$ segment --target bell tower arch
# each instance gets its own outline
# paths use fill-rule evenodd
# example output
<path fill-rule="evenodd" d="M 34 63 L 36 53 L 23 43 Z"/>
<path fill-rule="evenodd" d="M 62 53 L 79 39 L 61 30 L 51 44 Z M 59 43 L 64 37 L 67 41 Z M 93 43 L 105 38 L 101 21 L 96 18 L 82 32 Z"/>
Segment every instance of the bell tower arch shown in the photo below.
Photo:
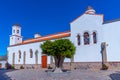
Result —
<path fill-rule="evenodd" d="M 13 45 L 17 44 L 22 43 L 21 28 L 19 24 L 16 24 L 12 26 L 12 35 L 10 35 L 10 45 Z"/>

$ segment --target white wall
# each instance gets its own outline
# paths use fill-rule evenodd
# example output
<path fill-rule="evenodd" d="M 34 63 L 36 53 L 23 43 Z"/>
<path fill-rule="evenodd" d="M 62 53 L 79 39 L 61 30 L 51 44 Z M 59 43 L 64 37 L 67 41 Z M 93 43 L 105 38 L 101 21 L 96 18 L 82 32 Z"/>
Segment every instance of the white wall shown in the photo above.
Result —
<path fill-rule="evenodd" d="M 101 15 L 94 15 L 84 14 L 78 18 L 70 24 L 71 30 L 71 41 L 75 44 L 76 48 L 76 53 L 74 57 L 74 61 L 77 62 L 94 62 L 101 61 L 101 52 L 100 54 L 101 48 L 102 34 L 102 30 L 103 16 Z M 88 32 L 90 34 L 89 37 L 90 35 L 90 40 L 91 40 L 89 45 L 84 45 L 83 36 L 84 32 Z M 97 44 L 93 44 L 92 39 L 93 38 L 92 34 L 94 31 L 97 32 Z M 79 47 L 77 44 L 77 34 L 79 34 L 81 38 L 81 44 Z"/>
<path fill-rule="evenodd" d="M 37 43 L 33 43 L 21 45 L 10 47 L 7 48 L 8 52 L 8 61 L 11 65 L 12 63 L 13 59 L 12 61 L 13 57 L 13 53 L 15 53 L 15 64 L 23 64 L 23 57 L 24 59 L 23 55 L 24 51 L 26 52 L 26 60 L 25 64 L 35 64 L 36 59 L 35 58 L 35 51 L 38 50 L 38 64 L 41 64 L 41 61 L 42 51 L 40 47 L 40 45 L 44 42 L 35 42 Z M 30 58 L 30 49 L 34 50 L 33 51 L 33 58 Z M 21 55 L 20 62 L 19 61 L 19 52 L 18 54 L 19 49 L 21 51 Z M 48 62 L 46 63 L 50 64 L 50 56 L 48 56 L 47 60 Z M 67 62 L 69 61 L 70 63 L 70 59 L 65 59 L 66 63 Z M 67 39 L 69 39 L 69 37 L 64 37 Z M 52 41 L 54 41 L 53 39 Z"/>
<path fill-rule="evenodd" d="M 0 62 L 2 65 L 1 69 L 2 68 L 7 68 L 5 67 L 6 61 L 0 61 Z"/>
<path fill-rule="evenodd" d="M 108 61 L 120 61 L 120 21 L 115 21 L 117 22 L 108 23 L 103 25 L 103 27 L 104 39 L 102 39 L 106 42 L 107 46 L 106 49 L 107 47 L 107 57 Z"/>
<path fill-rule="evenodd" d="M 32 43 L 31 44 L 19 45 L 19 46 L 8 47 L 8 53 L 9 55 L 8 55 L 9 57 L 8 57 L 8 60 L 10 64 L 12 64 L 12 60 L 13 59 L 12 57 L 14 52 L 15 53 L 15 64 L 23 64 L 23 53 L 24 53 L 24 50 L 26 52 L 26 62 L 25 62 L 26 64 L 35 64 L 35 51 L 38 50 L 38 64 L 41 64 L 41 56 L 42 56 L 42 50 L 40 49 L 40 45 L 42 44 L 42 42 Z M 33 58 L 30 58 L 30 49 L 32 49 L 33 50 Z M 19 55 L 18 52 L 19 50 L 21 51 L 21 58 L 19 63 Z M 50 61 L 47 61 L 50 62 Z M 49 59 L 48 59 L 49 60 Z"/>

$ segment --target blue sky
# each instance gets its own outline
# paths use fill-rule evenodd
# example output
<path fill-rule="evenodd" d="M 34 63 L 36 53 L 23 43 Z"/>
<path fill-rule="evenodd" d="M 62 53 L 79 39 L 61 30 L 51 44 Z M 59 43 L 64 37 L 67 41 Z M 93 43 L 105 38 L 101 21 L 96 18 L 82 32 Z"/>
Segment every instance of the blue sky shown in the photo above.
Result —
<path fill-rule="evenodd" d="M 92 6 L 96 11 L 96 13 L 100 14 L 104 14 L 104 19 L 105 21 L 120 18 L 120 0 L 0 0 L 0 55 L 5 55 L 7 52 L 7 46 L 9 46 L 9 35 L 11 35 L 12 25 L 16 24 L 14 23 L 18 23 L 21 25 L 22 29 L 22 35 L 24 40 L 29 38 L 33 38 L 35 33 L 39 33 L 43 36 L 49 34 L 58 33 L 56 32 L 61 32 L 65 31 L 70 30 L 70 26 L 69 23 L 79 16 L 84 13 L 88 5 Z"/>

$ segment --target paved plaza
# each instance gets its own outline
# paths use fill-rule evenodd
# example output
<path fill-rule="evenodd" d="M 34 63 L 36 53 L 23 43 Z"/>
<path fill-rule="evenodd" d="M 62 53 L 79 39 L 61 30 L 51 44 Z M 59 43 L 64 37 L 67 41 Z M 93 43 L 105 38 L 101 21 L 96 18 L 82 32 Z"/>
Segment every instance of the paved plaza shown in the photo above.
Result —
<path fill-rule="evenodd" d="M 72 70 L 71 72 L 60 74 L 57 73 L 57 74 L 52 73 L 52 76 L 51 73 L 48 73 L 44 71 L 46 70 L 36 69 L 23 69 L 21 70 L 0 70 L 0 80 L 120 80 L 120 70 L 109 70 L 105 71 L 99 70 L 99 71 L 83 70 Z"/>

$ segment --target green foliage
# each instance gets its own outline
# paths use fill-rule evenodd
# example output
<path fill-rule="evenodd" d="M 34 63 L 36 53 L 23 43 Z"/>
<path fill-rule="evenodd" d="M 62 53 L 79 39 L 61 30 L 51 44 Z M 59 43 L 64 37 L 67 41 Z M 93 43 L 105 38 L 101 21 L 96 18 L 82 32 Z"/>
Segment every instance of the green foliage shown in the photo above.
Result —
<path fill-rule="evenodd" d="M 20 69 L 24 69 L 23 64 L 22 66 L 21 64 Z"/>
<path fill-rule="evenodd" d="M 11 65 L 11 69 L 15 69 L 14 65 Z"/>
<path fill-rule="evenodd" d="M 15 69 L 14 65 L 11 65 L 7 62 L 5 65 L 6 69 Z"/>
<path fill-rule="evenodd" d="M 47 41 L 45 42 L 41 45 L 41 47 L 44 55 L 45 54 L 50 55 L 54 55 L 55 52 L 54 51 L 53 42 L 51 41 Z"/>
<path fill-rule="evenodd" d="M 53 69 L 49 64 L 48 69 Z"/>
<path fill-rule="evenodd" d="M 108 68 L 109 67 L 105 64 L 102 64 L 102 66 L 101 70 L 107 70 Z"/>
<path fill-rule="evenodd" d="M 75 53 L 76 48 L 75 47 L 73 43 L 68 39 L 58 39 L 60 40 L 51 41 L 47 41 L 42 44 L 41 47 L 44 54 L 55 56 L 63 56 L 69 58 L 73 57 L 73 56 Z"/>

